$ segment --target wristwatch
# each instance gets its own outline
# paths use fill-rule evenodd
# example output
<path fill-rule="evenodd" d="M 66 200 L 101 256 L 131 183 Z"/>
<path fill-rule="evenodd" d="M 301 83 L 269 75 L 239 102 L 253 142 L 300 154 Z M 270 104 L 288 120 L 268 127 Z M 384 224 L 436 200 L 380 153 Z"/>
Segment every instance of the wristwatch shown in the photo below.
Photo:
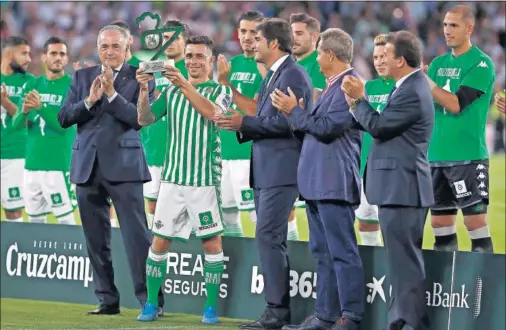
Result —
<path fill-rule="evenodd" d="M 363 97 L 360 98 L 356 100 L 355 101 L 351 106 L 350 108 L 353 112 L 355 110 L 357 105 L 361 102 L 365 101 L 367 100 Z"/>

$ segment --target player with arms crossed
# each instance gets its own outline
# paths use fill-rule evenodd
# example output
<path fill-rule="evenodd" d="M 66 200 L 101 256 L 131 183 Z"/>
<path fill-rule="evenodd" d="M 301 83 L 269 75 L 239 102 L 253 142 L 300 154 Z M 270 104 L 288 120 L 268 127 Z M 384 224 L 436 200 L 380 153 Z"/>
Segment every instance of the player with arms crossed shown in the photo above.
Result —
<path fill-rule="evenodd" d="M 316 59 L 318 54 L 316 48 L 317 42 L 320 38 L 321 26 L 320 22 L 315 18 L 304 13 L 297 13 L 290 16 L 290 24 L 294 41 L 292 53 L 298 64 L 304 68 L 310 77 L 313 88 L 313 98 L 315 103 L 326 86 L 326 80 L 324 76 L 320 71 L 320 67 Z M 288 240 L 298 240 L 299 238 L 295 208 L 293 208 L 288 219 Z M 305 208 L 305 202 L 297 199 L 294 205 L 298 208 Z"/>
<path fill-rule="evenodd" d="M 222 146 L 223 168 L 222 182 L 223 204 L 223 215 L 225 226 L 225 236 L 243 237 L 243 231 L 240 216 L 240 211 L 249 211 L 252 221 L 256 224 L 256 216 L 253 191 L 249 186 L 251 147 L 251 142 L 242 144 L 238 143 L 235 132 L 225 130 L 221 130 L 220 135 Z M 241 14 L 239 21 L 238 36 L 243 53 L 231 58 L 228 64 L 224 56 L 220 55 L 218 59 L 218 80 L 220 84 L 230 86 L 239 93 L 234 93 L 234 101 L 242 96 L 251 99 L 255 99 L 262 83 L 265 70 L 263 64 L 255 63 L 253 46 L 256 34 L 256 26 L 261 23 L 264 18 L 263 14 L 257 11 L 249 11 Z M 232 109 L 246 113 L 234 102 Z"/>
<path fill-rule="evenodd" d="M 395 85 L 395 81 L 388 77 L 388 71 L 384 62 L 386 41 L 388 36 L 384 34 L 380 34 L 374 38 L 373 62 L 379 78 L 368 81 L 365 85 L 365 90 L 369 104 L 379 112 L 383 111 L 390 93 Z M 381 235 L 378 217 L 378 209 L 376 205 L 370 205 L 366 199 L 364 187 L 362 182 L 361 201 L 359 206 L 355 211 L 356 218 L 359 220 L 359 232 L 361 239 L 361 244 L 369 246 L 381 246 Z M 372 142 L 372 136 L 368 133 L 364 131 L 362 140 L 360 170 L 360 174 L 363 179 L 370 147 Z"/>
<path fill-rule="evenodd" d="M 146 155 L 146 159 L 152 179 L 144 184 L 144 197 L 147 202 L 147 212 L 148 228 L 151 229 L 155 212 L 160 186 L 160 182 L 164 158 L 166 154 L 167 128 L 167 116 L 164 116 L 151 125 L 143 127 L 141 131 L 142 140 Z M 163 28 L 174 27 L 183 27 L 183 30 L 178 37 L 165 51 L 165 56 L 169 59 L 174 60 L 175 66 L 181 73 L 186 80 L 188 77 L 188 73 L 185 64 L 184 56 L 185 40 L 189 35 L 189 30 L 187 25 L 178 20 L 169 20 L 164 24 Z M 155 88 L 155 98 L 166 88 L 171 84 L 168 79 L 158 72 L 154 74 L 156 90 Z M 171 38 L 174 32 L 164 32 L 162 41 L 166 42 Z"/>
<path fill-rule="evenodd" d="M 60 224 L 74 225 L 75 221 L 73 213 L 77 204 L 76 198 L 69 180 L 70 172 L 71 148 L 76 132 L 75 127 L 65 129 L 60 126 L 57 119 L 57 115 L 71 85 L 71 77 L 64 72 L 64 67 L 69 62 L 67 47 L 64 41 L 56 37 L 51 37 L 45 42 L 42 60 L 46 69 L 45 75 L 36 78 L 27 83 L 23 89 L 23 94 L 13 124 L 18 129 L 26 125 L 27 131 L 26 159 L 24 177 L 24 198 L 29 222 L 47 223 L 47 214 L 52 212 Z"/>
<path fill-rule="evenodd" d="M 138 105 L 138 123 L 143 126 L 151 125 L 162 117 L 167 116 L 168 133 L 167 150 L 162 174 L 159 197 L 163 202 L 157 204 L 153 226 L 154 239 L 147 258 L 147 276 L 148 300 L 138 317 L 138 321 L 154 321 L 157 316 L 157 295 L 166 274 L 168 251 L 174 239 L 188 241 L 193 227 L 197 237 L 202 239 L 205 252 L 204 275 L 207 297 L 204 309 L 202 323 L 218 323 L 217 301 L 221 279 L 224 268 L 221 235 L 223 231 L 220 196 L 221 160 L 219 129 L 212 120 L 214 114 L 226 112 L 232 101 L 232 92 L 230 87 L 220 85 L 208 78 L 213 66 L 213 42 L 208 36 L 193 36 L 188 39 L 185 51 L 185 61 L 190 80 L 185 79 L 176 67 L 168 67 L 164 74 L 171 83 L 159 96 L 153 104 L 149 105 L 148 94 L 148 81 L 154 79 L 152 75 L 142 73 L 142 69 L 138 69 L 137 78 L 141 87 Z"/>
<path fill-rule="evenodd" d="M 22 211 L 24 206 L 23 195 L 23 173 L 25 165 L 26 130 L 19 130 L 13 127 L 13 118 L 16 114 L 19 102 L 22 95 L 22 89 L 25 84 L 34 78 L 31 74 L 27 73 L 28 66 L 31 62 L 30 53 L 30 47 L 28 41 L 23 38 L 15 36 L 11 36 L 4 40 L 2 52 L 0 81 L 1 85 L 1 123 L 0 130 L 1 134 L 0 143 L 1 173 L 1 203 L 8 221 L 23 222 Z"/>
<path fill-rule="evenodd" d="M 494 64 L 488 55 L 472 44 L 470 39 L 474 28 L 475 16 L 470 7 L 459 5 L 452 8 L 445 16 L 443 24 L 446 41 L 451 51 L 434 59 L 428 69 L 428 77 L 435 103 L 435 126 L 428 153 L 432 170 L 435 204 L 431 209 L 431 220 L 435 238 L 434 250 L 451 251 L 459 250 L 455 226 L 457 210 L 461 208 L 472 243 L 472 252 L 493 252 L 493 246 L 487 222 L 487 209 L 489 201 L 489 168 L 488 153 L 485 135 L 485 128 L 493 91 L 495 76 Z"/>

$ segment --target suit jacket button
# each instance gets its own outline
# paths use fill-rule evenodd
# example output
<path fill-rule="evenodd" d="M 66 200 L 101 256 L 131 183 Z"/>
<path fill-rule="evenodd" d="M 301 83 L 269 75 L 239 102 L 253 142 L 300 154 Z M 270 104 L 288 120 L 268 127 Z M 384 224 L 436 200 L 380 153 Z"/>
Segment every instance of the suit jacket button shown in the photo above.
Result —
<path fill-rule="evenodd" d="M 100 125 L 97 125 L 97 128 L 100 128 Z"/>

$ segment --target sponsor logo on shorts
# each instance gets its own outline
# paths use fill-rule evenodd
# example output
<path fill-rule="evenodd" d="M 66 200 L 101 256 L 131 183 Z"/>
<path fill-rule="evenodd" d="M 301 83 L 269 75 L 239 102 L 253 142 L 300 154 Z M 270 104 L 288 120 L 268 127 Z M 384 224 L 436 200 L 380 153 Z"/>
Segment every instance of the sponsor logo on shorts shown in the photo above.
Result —
<path fill-rule="evenodd" d="M 197 229 L 201 230 L 205 230 L 213 228 L 218 226 L 218 224 L 213 221 L 212 213 L 210 211 L 206 211 L 206 212 L 199 213 L 199 218 L 201 226 Z"/>
<path fill-rule="evenodd" d="M 50 195 L 51 199 L 53 205 L 59 205 L 63 204 L 63 200 L 61 194 L 59 193 L 55 193 Z"/>
<path fill-rule="evenodd" d="M 456 197 L 459 198 L 463 198 L 471 195 L 472 193 L 468 191 L 465 183 L 464 180 L 459 180 L 461 181 L 454 182 L 453 184 L 455 188 L 456 192 Z"/>
<path fill-rule="evenodd" d="M 9 200 L 20 200 L 21 198 L 20 190 L 19 187 L 12 187 L 8 189 Z"/>
<path fill-rule="evenodd" d="M 245 190 L 241 190 L 241 197 L 243 202 L 250 202 L 254 200 L 254 196 L 253 191 L 252 189 L 243 189 Z"/>

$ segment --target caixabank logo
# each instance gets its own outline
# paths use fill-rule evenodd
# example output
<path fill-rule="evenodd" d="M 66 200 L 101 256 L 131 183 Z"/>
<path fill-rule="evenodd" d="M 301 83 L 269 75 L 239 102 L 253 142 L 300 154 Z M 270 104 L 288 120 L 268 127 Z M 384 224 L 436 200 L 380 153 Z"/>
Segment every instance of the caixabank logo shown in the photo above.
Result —
<path fill-rule="evenodd" d="M 433 282 L 426 291 L 425 297 L 427 306 L 431 308 L 460 309 L 472 309 L 473 318 L 478 318 L 481 312 L 481 307 L 483 288 L 483 279 L 479 276 L 475 279 L 475 284 L 472 288 L 465 284 L 450 283 L 448 286 L 438 282 Z M 391 296 L 392 292 L 392 285 L 386 286 L 385 283 L 386 275 L 377 278 L 373 276 L 372 281 L 366 284 L 367 289 L 366 293 L 367 295 L 366 300 L 368 304 L 381 303 L 387 303 Z"/>

